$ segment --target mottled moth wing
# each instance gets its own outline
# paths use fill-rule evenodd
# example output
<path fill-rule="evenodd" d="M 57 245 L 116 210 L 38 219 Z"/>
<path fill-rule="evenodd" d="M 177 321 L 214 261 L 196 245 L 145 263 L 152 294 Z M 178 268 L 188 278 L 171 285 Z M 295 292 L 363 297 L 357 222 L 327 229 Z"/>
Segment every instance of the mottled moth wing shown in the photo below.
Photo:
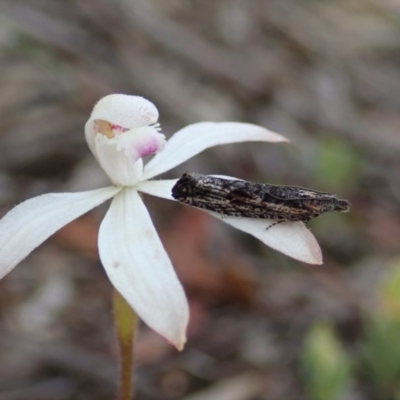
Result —
<path fill-rule="evenodd" d="M 328 211 L 340 211 L 345 212 L 349 210 L 350 204 L 346 200 L 338 199 L 334 194 L 319 192 L 304 188 L 292 186 L 282 186 L 256 183 L 240 180 L 227 179 L 192 173 L 185 173 L 172 189 L 172 196 L 181 203 L 216 212 L 222 215 L 251 218 L 274 219 L 278 221 L 302 221 L 306 222 Z"/>

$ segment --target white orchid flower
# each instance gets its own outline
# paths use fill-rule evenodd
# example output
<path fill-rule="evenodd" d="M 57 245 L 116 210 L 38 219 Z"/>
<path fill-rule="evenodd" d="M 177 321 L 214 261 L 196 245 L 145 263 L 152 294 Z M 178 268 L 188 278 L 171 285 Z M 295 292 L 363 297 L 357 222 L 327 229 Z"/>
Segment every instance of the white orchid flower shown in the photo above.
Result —
<path fill-rule="evenodd" d="M 160 132 L 157 109 L 152 103 L 142 97 L 114 94 L 105 97 L 98 102 L 85 126 L 86 141 L 100 165 L 112 180 L 112 186 L 84 192 L 45 194 L 23 202 L 7 213 L 0 222 L 0 278 L 9 272 L 31 252 L 57 230 L 107 200 L 113 198 L 108 211 L 100 226 L 98 245 L 101 261 L 111 282 L 144 322 L 180 349 L 184 346 L 189 312 L 186 297 L 168 256 L 158 236 L 148 212 L 139 194 L 141 192 L 171 200 L 171 189 L 177 180 L 150 180 L 156 176 L 169 170 L 209 147 L 224 144 L 250 141 L 283 142 L 287 141 L 284 137 L 253 124 L 228 122 L 220 123 L 207 122 L 192 124 L 175 133 L 167 143 Z M 223 221 L 256 237 L 266 244 L 287 255 L 307 263 L 318 264 L 322 262 L 320 249 L 313 235 L 301 222 L 281 224 L 267 231 L 264 221 L 241 218 L 226 217 Z M 142 157 L 157 154 L 143 167 Z"/>

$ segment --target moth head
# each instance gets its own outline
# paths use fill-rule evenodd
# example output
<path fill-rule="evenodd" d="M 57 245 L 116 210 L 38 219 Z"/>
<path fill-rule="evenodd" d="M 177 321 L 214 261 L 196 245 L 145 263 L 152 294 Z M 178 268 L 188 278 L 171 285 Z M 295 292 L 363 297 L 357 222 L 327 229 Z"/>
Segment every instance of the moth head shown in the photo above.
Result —
<path fill-rule="evenodd" d="M 177 200 L 183 203 L 191 203 L 191 198 L 194 192 L 196 183 L 195 177 L 191 173 L 185 172 L 182 176 L 177 182 L 172 189 L 172 197 Z"/>

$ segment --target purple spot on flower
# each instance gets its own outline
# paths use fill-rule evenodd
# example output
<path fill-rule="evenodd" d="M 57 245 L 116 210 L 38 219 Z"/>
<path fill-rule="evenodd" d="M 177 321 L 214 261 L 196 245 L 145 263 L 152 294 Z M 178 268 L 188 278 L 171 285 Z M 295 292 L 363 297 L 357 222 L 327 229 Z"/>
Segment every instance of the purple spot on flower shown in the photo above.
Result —
<path fill-rule="evenodd" d="M 141 158 L 145 156 L 154 154 L 158 152 L 162 147 L 158 141 L 154 139 L 153 139 L 151 140 L 150 140 L 146 143 L 136 147 L 136 149 Z"/>

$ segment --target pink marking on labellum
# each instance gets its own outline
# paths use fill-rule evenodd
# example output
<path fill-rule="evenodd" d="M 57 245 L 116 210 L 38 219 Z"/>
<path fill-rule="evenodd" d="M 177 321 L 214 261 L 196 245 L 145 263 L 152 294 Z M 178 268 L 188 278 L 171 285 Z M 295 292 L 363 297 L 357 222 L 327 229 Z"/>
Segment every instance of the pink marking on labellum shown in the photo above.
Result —
<path fill-rule="evenodd" d="M 153 138 L 152 140 L 147 142 L 147 143 L 140 145 L 141 146 L 136 145 L 134 150 L 142 157 L 149 155 L 156 154 L 159 150 L 163 148 L 164 146 L 160 144 L 157 140 Z"/>

